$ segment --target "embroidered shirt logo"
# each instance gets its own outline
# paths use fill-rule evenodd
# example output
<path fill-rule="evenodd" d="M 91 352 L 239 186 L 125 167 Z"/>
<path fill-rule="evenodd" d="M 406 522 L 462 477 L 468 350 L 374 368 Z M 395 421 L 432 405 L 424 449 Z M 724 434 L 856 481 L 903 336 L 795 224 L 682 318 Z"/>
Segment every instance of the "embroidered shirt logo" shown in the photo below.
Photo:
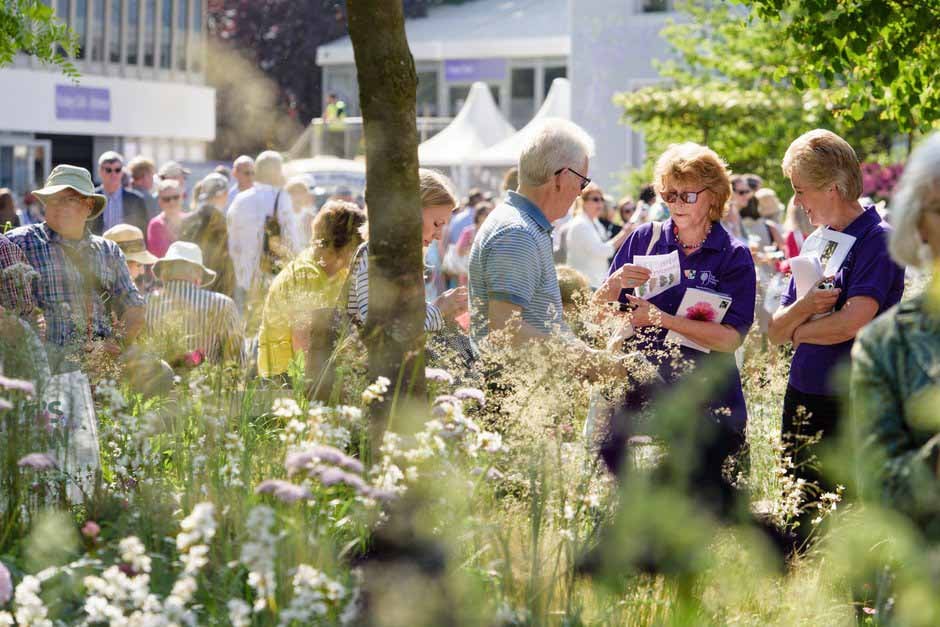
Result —
<path fill-rule="evenodd" d="M 688 269 L 684 271 L 684 275 L 687 280 L 694 281 L 696 277 L 697 271 L 693 269 Z"/>
<path fill-rule="evenodd" d="M 708 287 L 717 287 L 718 281 L 713 272 L 709 271 L 703 271 L 700 275 L 700 282 L 704 285 Z"/>

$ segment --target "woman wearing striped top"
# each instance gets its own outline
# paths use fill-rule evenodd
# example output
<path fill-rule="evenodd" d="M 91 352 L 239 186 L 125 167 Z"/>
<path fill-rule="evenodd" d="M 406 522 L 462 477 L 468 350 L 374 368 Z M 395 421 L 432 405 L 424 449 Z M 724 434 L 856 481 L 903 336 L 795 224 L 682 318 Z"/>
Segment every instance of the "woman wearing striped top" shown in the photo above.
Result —
<path fill-rule="evenodd" d="M 419 172 L 421 201 L 423 209 L 423 246 L 427 247 L 435 240 L 440 239 L 441 233 L 457 203 L 449 181 L 442 173 L 422 168 Z M 436 333 L 444 329 L 446 321 L 453 320 L 467 311 L 467 287 L 459 287 L 442 293 L 433 303 L 426 303 L 425 332 Z M 368 254 L 367 245 L 363 245 L 357 253 L 354 275 L 350 282 L 347 307 L 347 314 L 359 324 L 364 324 L 367 318 L 369 305 L 368 270 Z"/>

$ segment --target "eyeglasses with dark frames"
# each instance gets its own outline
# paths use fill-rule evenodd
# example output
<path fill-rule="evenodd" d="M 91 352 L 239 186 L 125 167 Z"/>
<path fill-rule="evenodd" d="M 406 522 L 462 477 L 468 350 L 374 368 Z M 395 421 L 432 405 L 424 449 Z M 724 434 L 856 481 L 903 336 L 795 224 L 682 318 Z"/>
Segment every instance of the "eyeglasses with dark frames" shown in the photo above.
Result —
<path fill-rule="evenodd" d="M 591 182 L 591 179 L 583 175 L 569 167 L 564 167 L 554 172 L 555 177 L 556 176 L 566 171 L 570 172 L 581 179 L 580 190 L 584 190 Z"/>
<path fill-rule="evenodd" d="M 694 192 L 665 192 L 662 197 L 665 202 L 670 204 L 675 202 L 680 199 L 687 204 L 692 204 L 696 202 L 701 193 L 708 189 L 707 187 Z"/>

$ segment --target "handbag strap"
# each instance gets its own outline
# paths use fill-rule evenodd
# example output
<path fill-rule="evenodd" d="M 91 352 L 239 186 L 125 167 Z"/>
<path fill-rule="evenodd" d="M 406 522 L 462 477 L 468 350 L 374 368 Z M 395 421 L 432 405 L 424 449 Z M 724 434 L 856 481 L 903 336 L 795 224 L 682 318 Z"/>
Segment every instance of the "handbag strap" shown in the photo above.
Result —
<path fill-rule="evenodd" d="M 661 237 L 663 229 L 663 222 L 659 221 L 652 221 L 652 234 L 651 239 L 646 252 L 646 255 L 650 255 L 655 245 L 657 244 Z"/>
<path fill-rule="evenodd" d="M 272 216 L 275 220 L 277 219 L 279 204 L 279 198 L 281 193 L 281 189 L 277 189 L 275 199 Z"/>

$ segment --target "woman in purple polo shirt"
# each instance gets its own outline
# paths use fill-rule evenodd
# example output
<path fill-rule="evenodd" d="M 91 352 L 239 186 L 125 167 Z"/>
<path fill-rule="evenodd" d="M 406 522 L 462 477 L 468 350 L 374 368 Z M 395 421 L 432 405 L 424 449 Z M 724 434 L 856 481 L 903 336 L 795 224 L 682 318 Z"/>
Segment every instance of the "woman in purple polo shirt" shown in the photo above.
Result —
<path fill-rule="evenodd" d="M 792 342 L 795 348 L 783 410 L 783 432 L 797 447 L 794 453 L 798 473 L 808 480 L 827 485 L 815 471 L 804 463 L 813 452 L 806 446 L 800 446 L 805 434 L 823 433 L 823 441 L 831 438 L 839 427 L 841 415 L 839 394 L 833 376 L 839 366 L 847 365 L 855 337 L 872 319 L 900 301 L 904 285 L 904 269 L 892 260 L 888 250 L 889 225 L 882 220 L 874 207 L 862 207 L 857 200 L 862 191 L 862 175 L 857 157 L 851 146 L 842 138 L 827 130 L 817 129 L 798 137 L 789 147 L 783 159 L 782 167 L 795 192 L 794 202 L 804 210 L 813 225 L 821 228 L 811 238 L 828 231 L 836 231 L 855 238 L 848 253 L 833 277 L 826 277 L 834 287 L 821 290 L 819 285 L 798 299 L 793 278 L 769 326 L 768 335 L 773 343 Z"/>
<path fill-rule="evenodd" d="M 644 224 L 631 234 L 615 256 L 608 279 L 595 295 L 595 303 L 618 301 L 633 305 L 632 323 L 637 332 L 632 342 L 657 366 L 663 379 L 670 384 L 691 371 L 697 379 L 710 379 L 711 392 L 703 411 L 710 423 L 719 427 L 717 438 L 710 438 L 704 480 L 717 483 L 721 475 L 721 462 L 743 444 L 747 413 L 739 374 L 733 354 L 742 343 L 754 320 L 756 285 L 755 268 L 749 248 L 732 238 L 720 224 L 731 192 L 730 176 L 725 164 L 714 151 L 697 143 L 671 145 L 655 165 L 654 182 L 657 191 L 669 207 L 671 216 L 666 222 Z M 667 255 L 676 251 L 681 269 L 677 284 L 647 300 L 634 297 L 632 291 L 650 280 L 650 271 L 633 263 L 636 255 Z M 688 317 L 678 311 L 686 292 L 692 288 L 730 297 L 731 301 L 722 320 L 709 315 Z M 665 340 L 670 330 L 710 350 L 711 354 Z M 697 368 L 707 361 L 710 367 Z"/>

